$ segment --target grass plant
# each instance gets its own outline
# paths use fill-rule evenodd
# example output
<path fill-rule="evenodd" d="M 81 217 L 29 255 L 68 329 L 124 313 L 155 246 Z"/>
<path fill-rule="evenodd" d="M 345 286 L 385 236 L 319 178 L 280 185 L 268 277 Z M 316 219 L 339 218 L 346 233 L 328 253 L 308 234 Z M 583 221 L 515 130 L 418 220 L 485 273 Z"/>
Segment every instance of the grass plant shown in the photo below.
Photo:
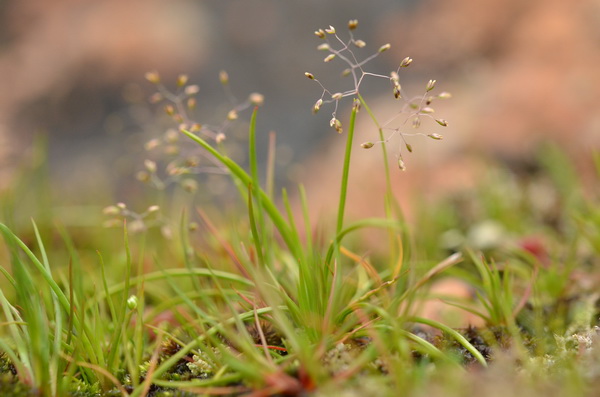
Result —
<path fill-rule="evenodd" d="M 413 62 L 408 56 L 390 76 L 366 71 L 367 62 L 391 48 L 387 43 L 361 61 L 354 51 L 367 45 L 355 36 L 357 20 L 348 23 L 349 39 L 343 40 L 333 27 L 315 31 L 327 63 L 342 60 L 353 83 L 347 91 L 332 93 L 312 73 L 305 74 L 323 89 L 312 110 L 330 105 L 334 108 L 330 125 L 346 139 L 335 224 L 322 230 L 309 219 L 309 192 L 299 185 L 298 192 L 275 194 L 275 144 L 272 136 L 266 171 L 261 171 L 256 146 L 258 117 L 264 98 L 256 92 L 239 103 L 232 94 L 227 73 L 219 75 L 232 107 L 217 125 L 195 122 L 191 116 L 199 89 L 182 74 L 175 83 L 176 91 L 169 91 L 156 71 L 145 76 L 158 90 L 152 97 L 179 126 L 145 145 L 149 152 L 162 147 L 167 159 L 147 158 L 137 178 L 159 190 L 160 202 L 136 213 L 134 204 L 117 203 L 103 209 L 111 230 L 93 226 L 83 237 L 77 225 L 62 225 L 47 202 L 44 222 L 25 226 L 7 211 L 0 229 L 5 242 L 1 252 L 0 393 L 17 396 L 190 396 L 194 395 L 299 396 L 441 395 L 493 395 L 506 390 L 519 395 L 539 395 L 554 387 L 559 395 L 592 395 L 599 378 L 597 286 L 600 249 L 600 208 L 595 191 L 585 196 L 568 160 L 552 147 L 539 155 L 540 175 L 559 206 L 539 208 L 536 195 L 523 194 L 511 201 L 500 195 L 516 182 L 512 174 L 499 170 L 495 179 L 467 202 L 478 210 L 461 213 L 464 202 L 451 197 L 437 209 L 427 208 L 410 228 L 392 194 L 390 166 L 388 144 L 399 137 L 396 162 L 400 170 L 406 169 L 405 154 L 414 151 L 408 139 L 417 134 L 440 140 L 441 134 L 419 132 L 423 121 L 443 127 L 449 122 L 433 117 L 432 102 L 450 97 L 449 93 L 432 94 L 437 81 L 428 81 L 423 95 L 410 97 L 400 85 L 399 72 Z M 380 144 L 387 187 L 381 203 L 387 212 L 385 218 L 347 219 L 348 185 L 356 124 L 362 108 L 373 121 L 376 139 L 359 145 L 366 150 Z M 169 213 L 171 183 L 194 195 L 203 189 L 192 176 L 209 172 L 229 177 L 240 199 L 232 216 L 175 200 Z M 472 299 L 444 298 L 446 305 L 477 316 L 483 325 L 459 330 L 421 313 L 431 286 L 443 278 L 462 279 L 472 293 Z M 364 81 L 372 77 L 390 81 L 390 99 L 400 101 L 397 115 L 382 123 L 359 90 Z M 249 109 L 247 167 L 228 154 L 226 137 L 244 111 Z M 389 233 L 387 258 L 369 258 L 369 247 L 348 238 L 357 232 L 381 228 Z M 474 227 L 480 222 L 494 222 L 505 234 L 483 247 L 476 244 L 483 231 Z M 17 210 L 18 186 L 4 196 L 5 209 Z M 346 97 L 352 100 L 348 124 L 340 122 L 340 104 Z M 290 197 L 293 193 L 302 204 L 300 213 L 293 212 Z M 191 142 L 198 148 L 187 153 Z"/>

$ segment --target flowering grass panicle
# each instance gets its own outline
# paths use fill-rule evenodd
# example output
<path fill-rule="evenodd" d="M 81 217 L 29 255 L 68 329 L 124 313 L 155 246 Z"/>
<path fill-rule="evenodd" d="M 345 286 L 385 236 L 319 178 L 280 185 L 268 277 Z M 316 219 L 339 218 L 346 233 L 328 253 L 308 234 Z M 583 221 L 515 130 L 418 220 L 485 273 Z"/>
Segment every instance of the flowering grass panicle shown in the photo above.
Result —
<path fill-rule="evenodd" d="M 338 117 L 338 111 L 340 102 L 347 97 L 357 98 L 368 111 L 380 132 L 380 140 L 365 142 L 360 145 L 366 149 L 372 148 L 375 144 L 383 144 L 388 142 L 396 135 L 401 136 L 401 144 L 398 150 L 398 165 L 401 170 L 406 169 L 402 156 L 402 145 L 409 152 L 413 151 L 412 147 L 407 141 L 407 137 L 419 135 L 426 136 L 436 140 L 442 139 L 442 135 L 435 133 L 409 132 L 402 130 L 406 124 L 410 124 L 414 130 L 421 128 L 422 119 L 431 119 L 441 126 L 446 127 L 449 123 L 444 119 L 433 117 L 434 110 L 432 104 L 437 99 L 446 99 L 451 97 L 451 93 L 445 92 L 436 95 L 430 94 L 436 87 L 436 80 L 428 80 L 424 92 L 420 95 L 411 97 L 405 91 L 400 82 L 400 70 L 412 64 L 413 59 L 407 56 L 403 59 L 396 70 L 387 75 L 375 73 L 366 70 L 365 65 L 392 47 L 389 43 L 383 45 L 374 53 L 360 61 L 354 50 L 366 47 L 366 42 L 355 37 L 354 33 L 358 25 L 358 21 L 354 19 L 348 22 L 349 39 L 345 40 L 340 37 L 334 27 L 330 26 L 326 29 L 319 29 L 314 32 L 317 37 L 325 42 L 319 45 L 316 49 L 329 53 L 324 57 L 323 62 L 329 63 L 337 59 L 344 63 L 346 67 L 342 72 L 342 76 L 352 76 L 352 83 L 347 90 L 340 92 L 334 92 L 330 90 L 310 72 L 305 73 L 306 77 L 316 82 L 322 89 L 322 94 L 312 107 L 313 113 L 317 113 L 324 104 L 334 104 L 330 126 L 339 133 L 343 132 L 342 124 Z M 395 114 L 385 122 L 380 123 L 368 107 L 361 93 L 361 86 L 366 77 L 382 78 L 390 81 L 393 96 L 396 100 L 400 100 L 401 104 Z M 383 133 L 388 132 L 387 138 Z"/>

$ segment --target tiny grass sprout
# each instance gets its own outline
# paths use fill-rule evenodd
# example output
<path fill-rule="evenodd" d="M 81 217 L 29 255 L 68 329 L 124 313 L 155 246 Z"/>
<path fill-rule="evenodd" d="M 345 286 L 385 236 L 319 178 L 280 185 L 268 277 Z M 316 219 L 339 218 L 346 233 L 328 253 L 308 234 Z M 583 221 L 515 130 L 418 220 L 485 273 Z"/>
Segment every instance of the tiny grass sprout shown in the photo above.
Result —
<path fill-rule="evenodd" d="M 431 105 L 435 98 L 444 99 L 450 98 L 450 93 L 444 92 L 434 97 L 426 95 L 436 87 L 436 80 L 432 79 L 427 82 L 424 95 L 410 98 L 404 91 L 400 82 L 400 69 L 405 68 L 412 64 L 413 59 L 407 56 L 401 61 L 397 70 L 393 71 L 387 76 L 378 73 L 368 72 L 365 68 L 366 64 L 382 53 L 390 49 L 392 44 L 387 43 L 379 47 L 376 53 L 361 60 L 353 51 L 353 47 L 361 49 L 367 46 L 362 39 L 355 38 L 354 34 L 358 25 L 358 21 L 354 19 L 348 22 L 349 39 L 344 40 L 336 33 L 336 29 L 332 27 L 315 31 L 317 37 L 326 41 L 316 48 L 320 51 L 326 51 L 330 53 L 323 59 L 326 64 L 338 59 L 348 66 L 342 72 L 342 76 L 352 76 L 353 86 L 346 91 L 331 93 L 312 73 L 306 72 L 305 76 L 319 84 L 322 90 L 321 96 L 313 107 L 312 112 L 317 113 L 324 104 L 334 103 L 334 107 L 330 124 L 338 133 L 342 132 L 341 125 L 337 116 L 340 102 L 346 97 L 353 97 L 362 103 L 378 128 L 380 139 L 372 144 L 384 144 L 390 141 L 395 135 L 400 135 L 405 149 L 412 153 L 412 146 L 406 142 L 406 137 L 416 135 L 426 135 L 419 133 L 406 133 L 396 126 L 396 120 L 402 116 L 405 118 L 402 125 L 409 121 L 414 129 L 418 129 L 421 125 L 421 118 L 430 118 L 443 127 L 447 126 L 447 121 L 443 119 L 435 119 L 430 115 L 435 112 Z M 392 85 L 392 93 L 394 98 L 404 103 L 394 116 L 385 123 L 380 123 L 366 103 L 360 92 L 362 83 L 367 76 L 377 78 L 384 78 L 389 79 Z M 384 131 L 392 131 L 388 137 L 384 137 Z M 398 156 L 402 152 L 401 146 L 398 150 Z M 383 158 L 388 158 L 386 153 Z"/>

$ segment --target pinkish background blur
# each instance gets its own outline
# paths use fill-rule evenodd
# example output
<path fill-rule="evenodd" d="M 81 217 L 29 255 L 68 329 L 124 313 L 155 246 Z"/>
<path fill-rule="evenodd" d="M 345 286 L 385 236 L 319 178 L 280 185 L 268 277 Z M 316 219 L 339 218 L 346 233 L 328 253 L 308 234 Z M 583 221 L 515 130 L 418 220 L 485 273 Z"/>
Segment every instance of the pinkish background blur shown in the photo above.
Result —
<path fill-rule="evenodd" d="M 242 97 L 255 90 L 267 98 L 258 118 L 262 147 L 270 130 L 277 131 L 280 148 L 285 154 L 278 168 L 280 177 L 306 182 L 314 201 L 326 208 L 335 197 L 317 188 L 337 184 L 344 139 L 328 127 L 329 108 L 314 116 L 310 110 L 321 91 L 302 75 L 308 70 L 328 81 L 335 81 L 341 69 L 322 62 L 322 54 L 314 49 L 320 43 L 311 32 L 334 24 L 343 35 L 348 19 L 359 19 L 358 37 L 366 41 L 372 52 L 388 41 L 393 49 L 373 62 L 369 69 L 383 74 L 395 69 L 402 58 L 410 55 L 415 61 L 403 76 L 402 85 L 418 94 L 430 78 L 438 79 L 438 89 L 453 92 L 454 98 L 438 109 L 448 123 L 442 143 L 419 138 L 411 142 L 416 152 L 405 159 L 410 170 L 394 175 L 398 190 L 436 191 L 473 183 L 482 153 L 512 162 L 525 160 L 542 142 L 553 141 L 578 158 L 600 144 L 600 0 L 471 0 L 371 1 L 347 0 L 286 2 L 277 0 L 157 0 L 129 1 L 57 0 L 49 2 L 22 0 L 0 3 L 0 179 L 5 186 L 17 165 L 27 159 L 26 153 L 34 135 L 47 133 L 52 174 L 58 185 L 86 189 L 133 175 L 139 167 L 141 145 L 152 136 L 156 110 L 145 102 L 153 89 L 142 77 L 148 70 L 158 70 L 166 81 L 184 72 L 200 86 L 199 113 L 223 99 L 217 78 L 219 69 L 228 70 L 233 90 Z M 380 151 L 356 151 L 350 192 L 375 192 L 383 190 Z M 364 91 L 375 110 L 384 115 L 394 103 L 389 92 L 375 89 Z M 366 114 L 360 116 L 357 144 L 377 134 Z M 372 207 L 369 195 L 352 203 L 362 213 Z"/>

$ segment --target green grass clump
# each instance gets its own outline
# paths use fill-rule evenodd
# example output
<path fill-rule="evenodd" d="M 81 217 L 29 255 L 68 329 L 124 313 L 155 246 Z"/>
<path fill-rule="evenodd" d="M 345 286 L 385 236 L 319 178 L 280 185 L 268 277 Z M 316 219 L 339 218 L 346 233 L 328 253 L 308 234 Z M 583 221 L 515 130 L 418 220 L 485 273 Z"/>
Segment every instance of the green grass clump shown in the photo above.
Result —
<path fill-rule="evenodd" d="M 146 76 L 158 88 L 153 100 L 166 101 L 165 112 L 179 124 L 179 132 L 151 140 L 145 147 L 150 151 L 162 146 L 169 157 L 163 171 L 161 158 L 146 159 L 138 178 L 159 191 L 141 213 L 133 210 L 137 204 L 116 203 L 103 210 L 114 229 L 60 223 L 51 203 L 40 202 L 46 217 L 25 227 L 17 205 L 18 187 L 5 196 L 8 210 L 0 227 L 5 243 L 1 257 L 0 390 L 11 395 L 71 396 L 313 395 L 322 396 L 407 395 L 493 395 L 499 391 L 528 396 L 559 390 L 558 395 L 589 395 L 600 378 L 597 347 L 598 297 L 593 287 L 600 255 L 600 207 L 594 192 L 584 195 L 568 161 L 550 147 L 539 156 L 540 172 L 526 181 L 499 169 L 473 196 L 449 197 L 444 204 L 422 211 L 411 233 L 392 193 L 387 142 L 399 135 L 403 148 L 396 154 L 398 167 L 405 170 L 404 153 L 414 151 L 402 126 L 408 121 L 415 129 L 428 119 L 443 127 L 448 121 L 432 118 L 431 102 L 450 97 L 447 93 L 431 96 L 437 81 L 429 80 L 422 96 L 408 97 L 401 86 L 398 73 L 413 61 L 407 57 L 389 77 L 365 71 L 364 64 L 389 48 L 388 43 L 361 62 L 353 50 L 365 44 L 354 37 L 357 21 L 349 21 L 350 40 L 343 41 L 332 27 L 315 32 L 327 54 L 326 63 L 340 58 L 347 65 L 354 84 L 347 91 L 332 93 L 309 72 L 307 78 L 317 81 L 324 91 L 312 110 L 331 104 L 334 108 L 330 125 L 347 139 L 334 225 L 316 228 L 309 215 L 307 193 L 301 185 L 294 194 L 302 204 L 296 214 L 287 190 L 275 195 L 274 150 L 270 150 L 263 180 L 256 149 L 258 107 L 264 99 L 257 93 L 228 110 L 224 122 L 216 126 L 194 122 L 190 116 L 198 89 L 180 75 L 175 93 L 165 89 L 156 71 Z M 380 144 L 388 189 L 381 201 L 386 217 L 348 220 L 345 214 L 355 124 L 361 108 L 373 119 L 379 140 L 361 144 L 365 150 Z M 422 303 L 433 296 L 429 289 L 444 278 L 462 280 L 472 297 L 438 296 L 450 307 L 477 316 L 482 325 L 458 330 L 423 314 Z M 236 205 L 215 213 L 213 204 L 194 206 L 193 197 L 210 188 L 191 178 L 207 169 L 203 162 L 228 175 L 239 198 Z M 382 124 L 359 91 L 364 78 L 385 78 L 391 82 L 391 96 L 400 101 L 399 113 Z M 224 139 L 242 112 L 254 106 L 248 125 L 247 167 L 232 158 Z M 369 257 L 370 248 L 353 236 L 378 228 L 388 235 L 387 256 Z M 559 206 L 543 206 L 514 185 L 542 183 Z M 345 97 L 354 98 L 348 124 L 339 121 L 338 106 Z M 193 142 L 201 151 L 190 154 L 181 152 Z M 219 79 L 228 90 L 229 77 L 222 71 Z M 169 184 L 179 184 L 182 190 L 169 193 Z M 518 197 L 505 197 L 511 186 Z M 394 125 L 400 115 L 405 117 L 399 128 Z"/>

